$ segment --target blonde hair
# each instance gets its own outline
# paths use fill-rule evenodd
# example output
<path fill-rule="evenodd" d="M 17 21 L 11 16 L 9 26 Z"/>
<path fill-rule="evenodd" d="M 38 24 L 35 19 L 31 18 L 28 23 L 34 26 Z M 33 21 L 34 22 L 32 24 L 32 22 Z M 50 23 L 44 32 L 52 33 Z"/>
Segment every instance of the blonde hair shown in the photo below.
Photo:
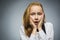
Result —
<path fill-rule="evenodd" d="M 38 2 L 33 2 L 29 4 L 24 13 L 23 18 L 23 22 L 25 33 L 29 38 L 31 34 L 33 29 L 31 25 L 30 24 L 29 16 L 30 8 L 34 5 L 40 6 L 41 7 L 43 12 L 44 12 L 42 4 Z M 44 18 L 45 20 L 45 16 L 44 14 Z"/>

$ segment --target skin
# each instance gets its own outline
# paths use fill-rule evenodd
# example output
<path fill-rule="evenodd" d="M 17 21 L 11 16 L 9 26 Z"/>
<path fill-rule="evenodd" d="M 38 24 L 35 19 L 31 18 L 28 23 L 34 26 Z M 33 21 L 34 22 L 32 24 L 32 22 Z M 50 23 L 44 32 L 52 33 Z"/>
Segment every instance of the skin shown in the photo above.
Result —
<path fill-rule="evenodd" d="M 33 5 L 30 10 L 30 23 L 33 27 L 32 35 L 33 33 L 33 35 L 36 34 L 37 30 L 36 32 L 37 28 L 40 32 L 42 29 L 43 18 L 44 16 L 44 12 L 43 12 L 41 7 L 36 5 Z"/>

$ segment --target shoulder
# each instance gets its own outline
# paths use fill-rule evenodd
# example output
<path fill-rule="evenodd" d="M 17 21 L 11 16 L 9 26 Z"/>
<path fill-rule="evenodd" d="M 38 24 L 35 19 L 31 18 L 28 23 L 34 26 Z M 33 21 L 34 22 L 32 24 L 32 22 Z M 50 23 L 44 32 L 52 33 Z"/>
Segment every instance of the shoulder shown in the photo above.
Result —
<path fill-rule="evenodd" d="M 46 22 L 45 24 L 44 22 L 46 32 L 50 32 L 49 33 L 53 31 L 53 24 L 50 22 Z"/>
<path fill-rule="evenodd" d="M 22 24 L 20 27 L 20 32 L 23 32 L 24 34 L 24 26 Z"/>
<path fill-rule="evenodd" d="M 53 27 L 53 24 L 50 22 L 47 22 L 43 24 L 46 26 L 44 27 L 51 28 Z"/>

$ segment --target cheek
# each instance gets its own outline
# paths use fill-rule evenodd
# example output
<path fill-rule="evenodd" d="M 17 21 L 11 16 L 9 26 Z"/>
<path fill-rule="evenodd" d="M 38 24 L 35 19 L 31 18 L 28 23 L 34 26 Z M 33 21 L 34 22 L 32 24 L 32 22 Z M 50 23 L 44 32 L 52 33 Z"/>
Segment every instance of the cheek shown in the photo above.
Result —
<path fill-rule="evenodd" d="M 38 19 L 41 20 L 42 18 L 42 14 L 41 17 L 40 15 Z"/>
<path fill-rule="evenodd" d="M 34 16 L 30 16 L 30 19 L 33 20 L 34 20 L 35 17 Z"/>

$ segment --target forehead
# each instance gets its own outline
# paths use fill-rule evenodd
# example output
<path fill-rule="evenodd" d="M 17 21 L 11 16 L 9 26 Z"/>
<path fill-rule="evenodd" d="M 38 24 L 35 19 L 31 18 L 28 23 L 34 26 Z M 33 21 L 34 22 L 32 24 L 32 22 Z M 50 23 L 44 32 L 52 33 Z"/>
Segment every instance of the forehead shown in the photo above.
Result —
<path fill-rule="evenodd" d="M 32 7 L 31 5 L 30 12 L 38 12 L 36 11 L 42 12 L 42 7 L 38 5 L 33 5 Z"/>

